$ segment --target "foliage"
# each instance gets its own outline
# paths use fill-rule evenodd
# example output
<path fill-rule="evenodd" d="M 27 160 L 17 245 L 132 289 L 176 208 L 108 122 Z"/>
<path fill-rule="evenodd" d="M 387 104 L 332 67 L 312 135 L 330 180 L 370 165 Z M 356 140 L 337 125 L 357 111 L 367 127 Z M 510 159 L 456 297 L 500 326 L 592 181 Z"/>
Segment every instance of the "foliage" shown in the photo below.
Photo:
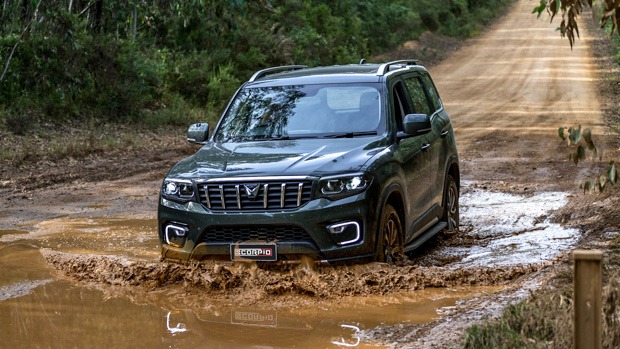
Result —
<path fill-rule="evenodd" d="M 499 319 L 479 325 L 475 325 L 467 329 L 463 347 L 468 348 L 536 348 L 553 343 L 553 347 L 570 347 L 572 343 L 572 327 L 557 326 L 569 324 L 572 318 L 572 304 L 570 293 L 566 291 L 558 294 L 548 293 L 532 298 L 524 302 L 508 305 Z"/>
<path fill-rule="evenodd" d="M 571 127 L 567 129 L 563 127 L 559 128 L 558 134 L 561 139 L 567 141 L 568 146 L 576 145 L 575 152 L 569 153 L 569 160 L 571 160 L 576 164 L 587 159 L 590 156 L 592 160 L 602 160 L 603 152 L 601 147 L 596 145 L 593 140 L 591 129 L 587 128 L 582 131 L 581 124 L 577 128 Z M 579 184 L 580 189 L 589 192 L 597 189 L 602 193 L 607 186 L 607 183 L 614 185 L 618 182 L 618 173 L 614 161 L 610 161 L 607 169 L 604 174 L 595 179 L 591 179 Z"/>
<path fill-rule="evenodd" d="M 562 13 L 562 20 L 559 29 L 561 33 L 562 37 L 567 37 L 572 48 L 575 41 L 575 33 L 579 38 L 579 29 L 576 19 L 582 12 L 584 5 L 593 6 L 593 0 L 540 0 L 539 6 L 535 7 L 532 13 L 537 13 L 539 18 L 544 10 L 550 15 L 551 22 L 558 13 Z M 601 20 L 601 27 L 605 27 L 609 20 L 611 23 L 611 32 L 620 33 L 620 1 L 616 0 L 604 0 L 604 5 Z"/>
<path fill-rule="evenodd" d="M 215 121 L 235 89 L 255 71 L 264 67 L 296 63 L 310 66 L 355 63 L 362 58 L 391 49 L 427 30 L 437 30 L 446 35 L 461 37 L 471 36 L 513 0 L 423 0 L 414 2 L 403 0 L 330 1 L 326 0 L 106 0 L 1 0 L 0 5 L 0 76 L 0 125 L 22 135 L 43 119 L 56 122 L 85 122 L 91 118 L 122 123 L 128 122 L 157 127 L 170 123 L 176 124 L 190 116 Z M 170 113 L 179 113 L 175 119 Z"/>
<path fill-rule="evenodd" d="M 573 337 L 574 322 L 573 297 L 573 273 L 569 270 L 563 270 L 556 274 L 549 282 L 550 287 L 539 290 L 533 291 L 527 300 L 508 305 L 500 317 L 487 320 L 466 330 L 463 346 L 467 348 L 574 348 Z M 618 348 L 620 344 L 620 309 L 618 301 L 620 297 L 620 274 L 618 270 L 618 255 L 620 239 L 616 237 L 610 244 L 610 249 L 606 251 L 605 265 L 602 276 L 601 325 L 602 348 Z"/>
<path fill-rule="evenodd" d="M 616 61 L 616 62 L 620 64 L 620 31 L 618 30 L 613 30 L 614 26 L 612 25 L 612 21 L 607 21 L 607 22 L 603 28 L 607 34 L 610 35 L 611 39 L 611 49 L 615 57 Z"/>

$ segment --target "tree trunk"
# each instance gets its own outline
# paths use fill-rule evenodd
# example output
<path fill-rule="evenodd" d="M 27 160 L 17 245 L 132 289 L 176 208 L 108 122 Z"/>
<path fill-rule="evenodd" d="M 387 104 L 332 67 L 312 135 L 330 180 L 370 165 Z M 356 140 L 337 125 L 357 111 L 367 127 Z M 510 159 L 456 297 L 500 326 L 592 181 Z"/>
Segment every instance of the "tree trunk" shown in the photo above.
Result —
<path fill-rule="evenodd" d="M 68 8 L 68 12 L 71 13 L 72 11 L 73 4 L 73 0 L 70 0 L 69 3 Z"/>
<path fill-rule="evenodd" d="M 100 32 L 101 27 L 102 13 L 102 0 L 97 0 L 95 4 L 94 23 L 93 27 L 95 32 Z"/>
<path fill-rule="evenodd" d="M 136 39 L 137 25 L 137 5 L 138 4 L 134 3 L 133 11 L 132 30 L 133 41 L 137 40 Z"/>
<path fill-rule="evenodd" d="M 24 23 L 28 23 L 30 18 L 29 11 L 29 1 L 27 0 L 23 0 L 22 3 L 23 19 Z"/>
<path fill-rule="evenodd" d="M 13 4 L 11 4 L 11 27 L 9 33 L 9 34 L 13 34 L 14 27 L 16 15 L 17 10 Z"/>

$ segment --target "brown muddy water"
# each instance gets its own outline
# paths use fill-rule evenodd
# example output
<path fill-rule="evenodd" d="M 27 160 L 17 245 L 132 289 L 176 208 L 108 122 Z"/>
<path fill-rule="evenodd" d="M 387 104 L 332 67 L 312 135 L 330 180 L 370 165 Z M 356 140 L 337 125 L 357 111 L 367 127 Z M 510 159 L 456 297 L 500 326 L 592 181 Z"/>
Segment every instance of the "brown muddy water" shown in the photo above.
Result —
<path fill-rule="evenodd" d="M 451 307 L 461 300 L 495 291 L 497 287 L 434 288 L 384 297 L 345 298 L 337 304 L 308 305 L 292 309 L 286 306 L 265 303 L 252 306 L 242 306 L 220 301 L 210 301 L 193 295 L 194 303 L 171 302 L 165 292 L 148 292 L 141 290 L 128 290 L 106 285 L 81 284 L 61 277 L 48 265 L 36 245 L 22 241 L 0 242 L 0 318 L 4 322 L 0 329 L 0 347 L 12 348 L 37 347 L 123 347 L 142 348 L 165 347 L 183 348 L 208 347 L 296 347 L 302 348 L 367 346 L 356 334 L 361 330 L 383 325 L 424 323 L 439 317 L 438 312 L 445 307 Z"/>
<path fill-rule="evenodd" d="M 12 230 L 0 230 L 0 320 L 0 347 L 177 347 L 371 347 L 357 332 L 381 326 L 425 323 L 436 319 L 460 302 L 500 290 L 512 279 L 543 268 L 578 239 L 577 232 L 549 222 L 549 211 L 565 205 L 565 193 L 546 193 L 525 197 L 468 189 L 466 183 L 461 203 L 464 231 L 457 237 L 467 243 L 440 245 L 412 258 L 410 263 L 398 267 L 375 263 L 361 266 L 321 267 L 315 272 L 299 267 L 288 270 L 264 270 L 260 268 L 234 265 L 177 265 L 159 262 L 159 246 L 154 213 L 93 217 L 59 217 Z"/>
<path fill-rule="evenodd" d="M 56 251 L 84 254 L 105 254 L 153 261 L 159 259 L 159 241 L 157 235 L 156 215 L 152 213 L 141 213 L 129 215 L 119 215 L 100 217 L 78 218 L 62 217 L 48 220 L 31 225 L 35 231 L 26 236 L 19 234 L 12 235 L 0 233 L 0 242 L 4 242 L 27 239 L 38 246 Z"/>

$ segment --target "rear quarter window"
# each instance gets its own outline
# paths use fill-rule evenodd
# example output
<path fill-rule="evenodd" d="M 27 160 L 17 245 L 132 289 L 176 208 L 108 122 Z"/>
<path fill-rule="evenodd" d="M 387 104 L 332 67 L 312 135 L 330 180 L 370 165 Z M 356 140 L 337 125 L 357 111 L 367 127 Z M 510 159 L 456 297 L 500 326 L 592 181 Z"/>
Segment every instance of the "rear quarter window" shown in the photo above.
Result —
<path fill-rule="evenodd" d="M 432 112 L 425 93 L 420 80 L 416 77 L 410 77 L 405 79 L 405 85 L 409 94 L 411 100 L 414 113 L 421 113 L 431 116 Z"/>
<path fill-rule="evenodd" d="M 422 80 L 425 88 L 427 92 L 434 110 L 435 111 L 441 108 L 441 104 L 439 96 L 437 91 L 429 75 L 422 75 Z"/>

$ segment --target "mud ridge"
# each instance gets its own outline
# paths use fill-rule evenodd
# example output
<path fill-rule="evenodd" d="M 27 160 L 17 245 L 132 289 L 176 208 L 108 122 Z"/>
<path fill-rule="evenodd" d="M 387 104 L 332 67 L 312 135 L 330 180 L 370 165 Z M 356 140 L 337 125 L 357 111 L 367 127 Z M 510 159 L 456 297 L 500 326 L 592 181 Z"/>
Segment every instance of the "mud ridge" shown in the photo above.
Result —
<path fill-rule="evenodd" d="M 187 291 L 195 290 L 214 298 L 229 299 L 242 298 L 250 303 L 266 298 L 290 295 L 303 295 L 323 300 L 351 296 L 360 296 L 383 295 L 397 292 L 418 290 L 428 287 L 451 287 L 463 285 L 478 285 L 483 286 L 498 285 L 549 266 L 554 262 L 504 267 L 460 267 L 454 268 L 409 266 L 391 266 L 379 263 L 351 266 L 319 266 L 316 271 L 295 267 L 276 270 L 259 268 L 255 265 L 220 265 L 214 264 L 134 261 L 120 257 L 96 255 L 84 255 L 42 250 L 43 255 L 47 261 L 63 274 L 79 281 L 156 290 L 165 287 L 179 287 Z"/>

